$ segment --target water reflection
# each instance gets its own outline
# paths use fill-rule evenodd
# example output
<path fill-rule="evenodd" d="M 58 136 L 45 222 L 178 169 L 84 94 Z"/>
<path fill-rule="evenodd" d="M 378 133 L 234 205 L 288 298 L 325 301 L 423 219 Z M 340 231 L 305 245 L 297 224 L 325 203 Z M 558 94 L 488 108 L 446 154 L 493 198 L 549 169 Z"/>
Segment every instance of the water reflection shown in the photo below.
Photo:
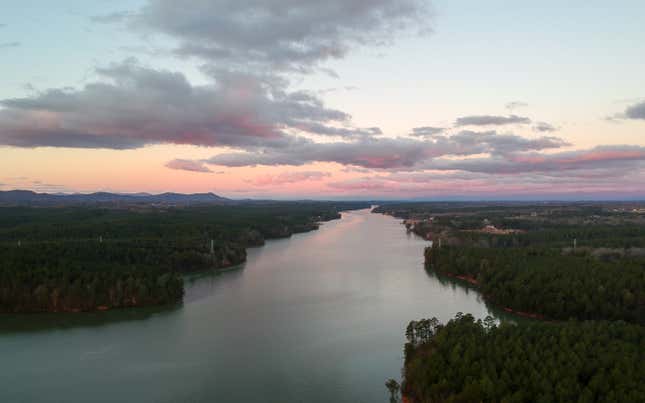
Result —
<path fill-rule="evenodd" d="M 449 276 L 447 276 L 429 269 L 425 269 L 426 273 L 430 278 L 436 279 L 441 286 L 454 292 L 459 289 L 467 294 L 471 293 L 475 294 L 478 302 L 485 305 L 490 314 L 499 321 L 514 323 L 522 323 L 533 322 L 538 319 L 528 317 L 524 317 L 508 312 L 493 304 L 487 301 L 481 293 L 477 290 L 476 286 L 464 280 Z"/>
<path fill-rule="evenodd" d="M 133 322 L 147 320 L 153 318 L 160 318 L 175 311 L 181 309 L 183 304 L 179 303 L 173 305 L 157 307 L 150 307 L 131 309 L 117 309 L 108 311 L 100 312 L 58 313 L 40 313 L 15 315 L 7 314 L 0 315 L 0 335 L 5 334 L 28 332 L 48 332 L 69 329 L 77 327 L 95 327 L 106 326 L 118 322 Z"/>
<path fill-rule="evenodd" d="M 326 223 L 317 231 L 269 242 L 264 247 L 249 249 L 247 263 L 232 271 L 203 273 L 186 278 L 186 296 L 182 305 L 157 309 L 137 309 L 80 314 L 7 316 L 0 317 L 0 385 L 0 401 L 65 401 L 202 402 L 321 402 L 383 402 L 388 398 L 383 381 L 400 375 L 405 327 L 410 320 L 432 317 L 445 321 L 461 311 L 482 318 L 492 313 L 475 291 L 425 273 L 423 266 L 423 250 L 429 243 L 405 231 L 399 220 L 364 210 L 344 213 L 342 219 Z"/>

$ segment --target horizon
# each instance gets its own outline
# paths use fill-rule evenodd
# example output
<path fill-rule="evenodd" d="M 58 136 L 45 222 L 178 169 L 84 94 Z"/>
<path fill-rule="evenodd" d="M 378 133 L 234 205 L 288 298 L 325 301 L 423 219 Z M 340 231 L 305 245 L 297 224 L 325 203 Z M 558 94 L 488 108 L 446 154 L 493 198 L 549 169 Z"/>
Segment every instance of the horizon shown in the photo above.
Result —
<path fill-rule="evenodd" d="M 538 198 L 530 198 L 518 196 L 507 196 L 507 198 L 471 198 L 464 196 L 456 196 L 441 198 L 370 198 L 366 197 L 318 198 L 255 198 L 251 197 L 245 198 L 228 198 L 211 191 L 206 192 L 186 193 L 169 191 L 157 193 L 143 192 L 107 192 L 103 191 L 91 192 L 60 192 L 52 193 L 35 191 L 27 189 L 7 189 L 0 192 L 31 192 L 37 195 L 72 196 L 85 196 L 97 194 L 112 194 L 122 196 L 156 196 L 170 194 L 187 196 L 196 195 L 211 195 L 233 201 L 262 201 L 329 202 L 373 202 L 421 203 L 428 202 L 451 203 L 519 203 L 523 204 L 538 203 L 605 203 L 645 203 L 645 198 L 629 198 L 618 196 L 611 198 L 599 198 L 592 196 L 585 198 L 577 198 L 573 196 L 557 196 Z"/>
<path fill-rule="evenodd" d="M 4 61 L 0 97 L 0 190 L 23 189 L 45 193 L 212 193 L 231 199 L 288 200 L 547 201 L 645 201 L 645 92 L 637 85 L 645 68 L 645 52 L 636 52 L 645 38 L 641 18 L 645 3 L 633 0 L 610 6 L 602 2 L 542 2 L 540 6 L 499 2 L 476 4 L 461 0 L 346 1 L 285 3 L 210 1 L 183 7 L 170 0 L 69 1 L 63 6 L 32 1 L 8 2 L 0 19 L 0 57 Z"/>

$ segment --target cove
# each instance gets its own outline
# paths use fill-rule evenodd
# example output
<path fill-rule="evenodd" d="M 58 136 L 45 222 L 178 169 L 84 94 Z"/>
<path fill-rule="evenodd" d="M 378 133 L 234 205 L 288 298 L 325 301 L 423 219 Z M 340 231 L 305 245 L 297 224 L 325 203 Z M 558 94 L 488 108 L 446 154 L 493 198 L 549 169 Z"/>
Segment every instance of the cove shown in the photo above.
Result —
<path fill-rule="evenodd" d="M 308 402 L 386 402 L 388 397 L 384 384 L 387 378 L 399 378 L 403 360 L 404 329 L 410 320 L 434 316 L 445 322 L 461 311 L 482 318 L 492 313 L 477 292 L 427 274 L 423 267 L 425 240 L 407 232 L 397 219 L 363 210 L 344 212 L 341 219 L 324 223 L 319 230 L 269 242 L 265 246 L 249 249 L 247 262 L 237 269 L 221 273 L 203 273 L 185 278 L 186 292 L 183 304 L 162 309 L 141 309 L 75 314 L 0 315 L 0 400 L 10 402 Z"/>

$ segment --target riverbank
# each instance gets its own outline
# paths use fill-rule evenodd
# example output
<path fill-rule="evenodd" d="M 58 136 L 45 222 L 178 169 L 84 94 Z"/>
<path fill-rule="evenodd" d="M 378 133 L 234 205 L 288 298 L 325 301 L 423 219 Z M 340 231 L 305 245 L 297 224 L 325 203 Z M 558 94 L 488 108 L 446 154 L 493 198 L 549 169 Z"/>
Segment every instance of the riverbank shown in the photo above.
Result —
<path fill-rule="evenodd" d="M 440 271 L 430 266 L 428 257 L 428 253 L 432 249 L 427 247 L 425 255 L 425 268 L 445 277 L 457 280 L 464 283 L 468 286 L 471 287 L 480 293 L 486 302 L 492 306 L 507 313 L 520 317 L 530 319 L 553 322 L 553 320 L 551 320 L 544 315 L 539 313 L 527 312 L 511 308 L 497 303 L 488 295 L 482 292 L 480 283 L 473 275 L 461 275 L 446 271 Z"/>
<path fill-rule="evenodd" d="M 318 230 L 320 223 L 340 218 L 340 211 L 366 207 L 365 203 L 297 202 L 268 202 L 261 205 L 220 206 L 177 209 L 153 209 L 149 211 L 109 210 L 90 207 L 68 208 L 0 208 L 0 221 L 6 216 L 8 224 L 0 229 L 0 255 L 4 259 L 0 271 L 0 313 L 77 312 L 104 311 L 136 307 L 172 305 L 182 300 L 184 292 L 182 275 L 208 270 L 225 270 L 239 266 L 246 261 L 247 248 L 263 245 L 267 239 L 289 238 L 294 234 Z M 24 219 L 11 221 L 8 217 L 18 214 Z"/>
<path fill-rule="evenodd" d="M 422 250 L 428 243 L 401 230 L 399 221 L 363 210 L 342 212 L 342 219 L 325 222 L 318 230 L 266 242 L 264 247 L 249 248 L 243 269 L 217 273 L 204 272 L 184 277 L 185 294 L 181 305 L 162 308 L 115 309 L 103 313 L 10 315 L 0 318 L 1 394 L 5 401 L 55 402 L 64 395 L 69 403 L 122 401 L 153 402 L 235 402 L 256 403 L 305 401 L 309 403 L 381 403 L 388 400 L 383 380 L 401 374 L 402 330 L 410 318 L 436 316 L 445 322 L 458 311 L 473 312 L 482 319 L 491 313 L 477 295 L 460 287 L 447 287 L 420 269 L 423 264 Z"/>
<path fill-rule="evenodd" d="M 487 304 L 496 309 L 513 315 L 519 317 L 544 321 L 553 322 L 553 320 L 550 320 L 543 315 L 537 313 L 533 313 L 521 311 L 497 304 L 485 294 L 481 293 L 480 284 L 473 276 L 459 275 L 448 272 L 442 272 L 434 270 L 433 273 L 441 276 L 462 282 L 467 286 L 474 289 L 481 294 Z M 433 270 L 427 268 L 426 270 Z"/>

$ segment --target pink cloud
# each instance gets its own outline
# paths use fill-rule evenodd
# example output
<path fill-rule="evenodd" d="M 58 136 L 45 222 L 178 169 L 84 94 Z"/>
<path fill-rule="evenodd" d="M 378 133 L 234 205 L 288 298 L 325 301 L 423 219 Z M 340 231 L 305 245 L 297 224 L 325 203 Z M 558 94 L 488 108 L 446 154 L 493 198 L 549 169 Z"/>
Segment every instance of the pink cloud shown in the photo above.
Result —
<path fill-rule="evenodd" d="M 358 194 L 376 197 L 414 198 L 451 197 L 472 197 L 502 198 L 517 196 L 537 198 L 554 195 L 566 197 L 576 197 L 576 195 L 594 195 L 598 197 L 616 197 L 617 195 L 635 197 L 645 197 L 645 189 L 641 186 L 645 181 L 645 169 L 634 169 L 628 177 L 622 176 L 617 180 L 615 172 L 595 172 L 591 175 L 587 170 L 559 172 L 556 176 L 540 173 L 519 173 L 512 175 L 491 175 L 487 173 L 465 172 L 435 172 L 397 173 L 337 181 L 327 184 L 331 190 L 341 194 Z M 617 175 L 624 175 L 621 171 Z"/>
<path fill-rule="evenodd" d="M 514 154 L 508 158 L 509 162 L 517 164 L 525 164 L 534 168 L 534 170 L 545 169 L 572 169 L 597 166 L 610 163 L 645 160 L 645 147 L 633 146 L 599 146 L 592 149 L 561 153 L 551 154 Z"/>
<path fill-rule="evenodd" d="M 282 185 L 308 181 L 319 181 L 326 177 L 332 176 L 331 174 L 326 172 L 312 171 L 303 171 L 299 172 L 285 172 L 278 175 L 268 175 L 262 176 L 251 182 L 258 186 L 269 186 L 273 185 L 278 186 Z"/>
<path fill-rule="evenodd" d="M 189 171 L 196 172 L 201 172 L 208 173 L 212 172 L 207 166 L 202 163 L 198 161 L 192 160 L 179 159 L 175 159 L 166 163 L 165 167 L 172 169 Z"/>

